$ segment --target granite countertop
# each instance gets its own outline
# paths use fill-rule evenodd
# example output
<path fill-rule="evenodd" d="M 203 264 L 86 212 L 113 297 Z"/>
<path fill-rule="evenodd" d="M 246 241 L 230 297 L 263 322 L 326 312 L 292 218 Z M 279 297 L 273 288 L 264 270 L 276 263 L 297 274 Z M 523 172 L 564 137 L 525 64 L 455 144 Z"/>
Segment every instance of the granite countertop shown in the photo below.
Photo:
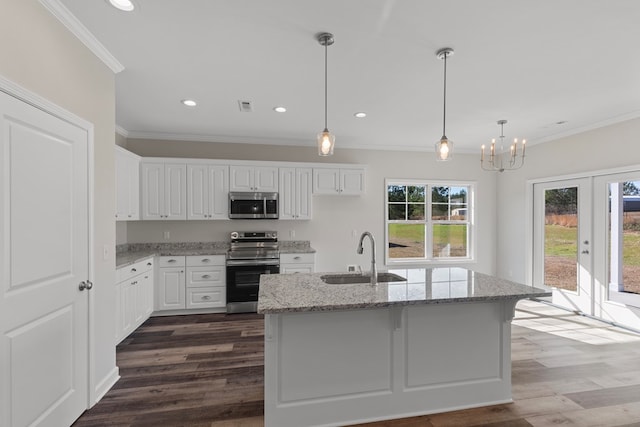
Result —
<path fill-rule="evenodd" d="M 139 243 L 118 245 L 116 249 L 116 268 L 124 267 L 153 256 L 190 256 L 213 255 L 226 255 L 229 248 L 229 242 L 191 242 L 187 243 Z M 310 242 L 306 241 L 279 241 L 279 253 L 315 253 L 314 249 L 310 247 Z"/>
<path fill-rule="evenodd" d="M 423 268 L 391 269 L 387 271 L 409 279 L 405 281 L 382 283 L 373 286 L 368 283 L 350 284 L 325 284 L 320 277 L 328 273 L 265 275 L 261 276 L 258 303 L 258 313 L 272 313 L 324 311 L 388 307 L 398 305 L 434 304 L 519 299 L 532 297 L 551 296 L 550 292 L 457 267 Z"/>

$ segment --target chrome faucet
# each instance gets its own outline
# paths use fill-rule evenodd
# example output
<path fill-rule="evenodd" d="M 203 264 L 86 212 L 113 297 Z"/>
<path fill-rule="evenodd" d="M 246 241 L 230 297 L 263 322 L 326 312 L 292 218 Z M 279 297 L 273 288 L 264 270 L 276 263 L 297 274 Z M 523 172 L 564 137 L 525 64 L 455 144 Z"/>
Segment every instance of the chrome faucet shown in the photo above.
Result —
<path fill-rule="evenodd" d="M 363 243 L 365 236 L 369 236 L 371 243 L 371 261 L 370 282 L 374 286 L 377 282 L 377 276 L 378 278 L 376 263 L 376 255 L 375 240 L 373 236 L 370 232 L 366 231 L 361 235 L 359 242 L 357 250 L 357 254 L 363 254 Z"/>

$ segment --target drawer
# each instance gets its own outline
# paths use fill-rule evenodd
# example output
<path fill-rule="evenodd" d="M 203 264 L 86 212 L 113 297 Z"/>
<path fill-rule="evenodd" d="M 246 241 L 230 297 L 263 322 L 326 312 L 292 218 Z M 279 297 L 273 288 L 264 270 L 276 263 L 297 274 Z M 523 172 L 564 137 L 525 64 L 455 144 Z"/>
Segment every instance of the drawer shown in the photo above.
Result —
<path fill-rule="evenodd" d="M 280 264 L 296 264 L 298 263 L 303 264 L 313 264 L 315 261 L 315 253 L 280 253 Z"/>
<path fill-rule="evenodd" d="M 163 267 L 176 267 L 185 266 L 185 256 L 162 256 L 158 258 L 158 266 L 162 268 Z"/>
<path fill-rule="evenodd" d="M 151 257 L 128 266 L 123 267 L 116 270 L 116 283 L 128 280 L 133 277 L 142 273 L 153 269 L 154 259 L 155 258 Z"/>
<path fill-rule="evenodd" d="M 226 287 L 225 275 L 226 277 L 226 271 L 225 267 L 217 267 L 188 267 L 187 272 L 186 283 L 187 287 L 200 287 L 219 286 Z"/>
<path fill-rule="evenodd" d="M 206 255 L 202 256 L 186 256 L 186 265 L 191 267 L 206 266 L 211 265 L 220 266 L 224 266 L 226 261 L 225 255 Z"/>
<path fill-rule="evenodd" d="M 207 288 L 199 288 L 187 289 L 186 308 L 207 308 L 226 307 L 226 287 L 209 287 Z"/>
<path fill-rule="evenodd" d="M 314 273 L 314 264 L 300 264 L 294 263 L 296 264 L 280 264 L 280 274 L 285 274 L 306 273 Z"/>

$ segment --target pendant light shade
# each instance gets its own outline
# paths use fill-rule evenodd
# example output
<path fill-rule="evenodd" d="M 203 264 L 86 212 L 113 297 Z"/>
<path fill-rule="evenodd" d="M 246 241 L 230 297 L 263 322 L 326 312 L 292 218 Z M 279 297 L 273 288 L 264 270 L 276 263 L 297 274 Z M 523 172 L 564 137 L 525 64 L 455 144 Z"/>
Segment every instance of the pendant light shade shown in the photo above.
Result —
<path fill-rule="evenodd" d="M 446 93 L 447 57 L 453 55 L 453 49 L 449 48 L 441 48 L 436 54 L 438 58 L 444 60 L 444 84 L 443 107 L 443 131 L 441 139 L 435 144 L 436 159 L 439 161 L 447 161 L 451 159 L 453 155 L 453 142 L 446 137 Z"/>
<path fill-rule="evenodd" d="M 324 60 L 325 67 L 324 74 L 325 78 L 324 82 L 325 94 L 324 92 L 325 112 L 325 123 L 324 130 L 317 135 L 318 153 L 321 156 L 329 156 L 333 155 L 335 143 L 335 135 L 330 132 L 327 125 L 328 108 L 327 105 L 327 95 L 328 91 L 327 86 L 327 47 L 334 43 L 333 35 L 329 33 L 320 33 L 317 37 L 318 42 L 325 47 L 325 62 Z"/>

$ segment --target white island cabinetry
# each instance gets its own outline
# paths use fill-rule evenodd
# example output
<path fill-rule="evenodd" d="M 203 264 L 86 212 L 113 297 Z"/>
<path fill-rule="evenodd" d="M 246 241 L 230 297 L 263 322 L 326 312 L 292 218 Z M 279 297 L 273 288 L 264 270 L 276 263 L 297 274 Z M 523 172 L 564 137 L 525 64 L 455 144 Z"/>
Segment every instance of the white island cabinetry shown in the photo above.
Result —
<path fill-rule="evenodd" d="M 265 314 L 265 427 L 340 426 L 511 402 L 511 322 L 517 301 L 524 298 L 549 295 L 548 292 L 459 268 L 429 269 L 407 269 L 390 271 L 410 280 L 376 284 L 356 283 L 361 276 L 354 274 L 351 282 L 337 285 L 325 283 L 320 277 L 327 273 L 265 275 L 261 276 L 258 312 Z"/>

